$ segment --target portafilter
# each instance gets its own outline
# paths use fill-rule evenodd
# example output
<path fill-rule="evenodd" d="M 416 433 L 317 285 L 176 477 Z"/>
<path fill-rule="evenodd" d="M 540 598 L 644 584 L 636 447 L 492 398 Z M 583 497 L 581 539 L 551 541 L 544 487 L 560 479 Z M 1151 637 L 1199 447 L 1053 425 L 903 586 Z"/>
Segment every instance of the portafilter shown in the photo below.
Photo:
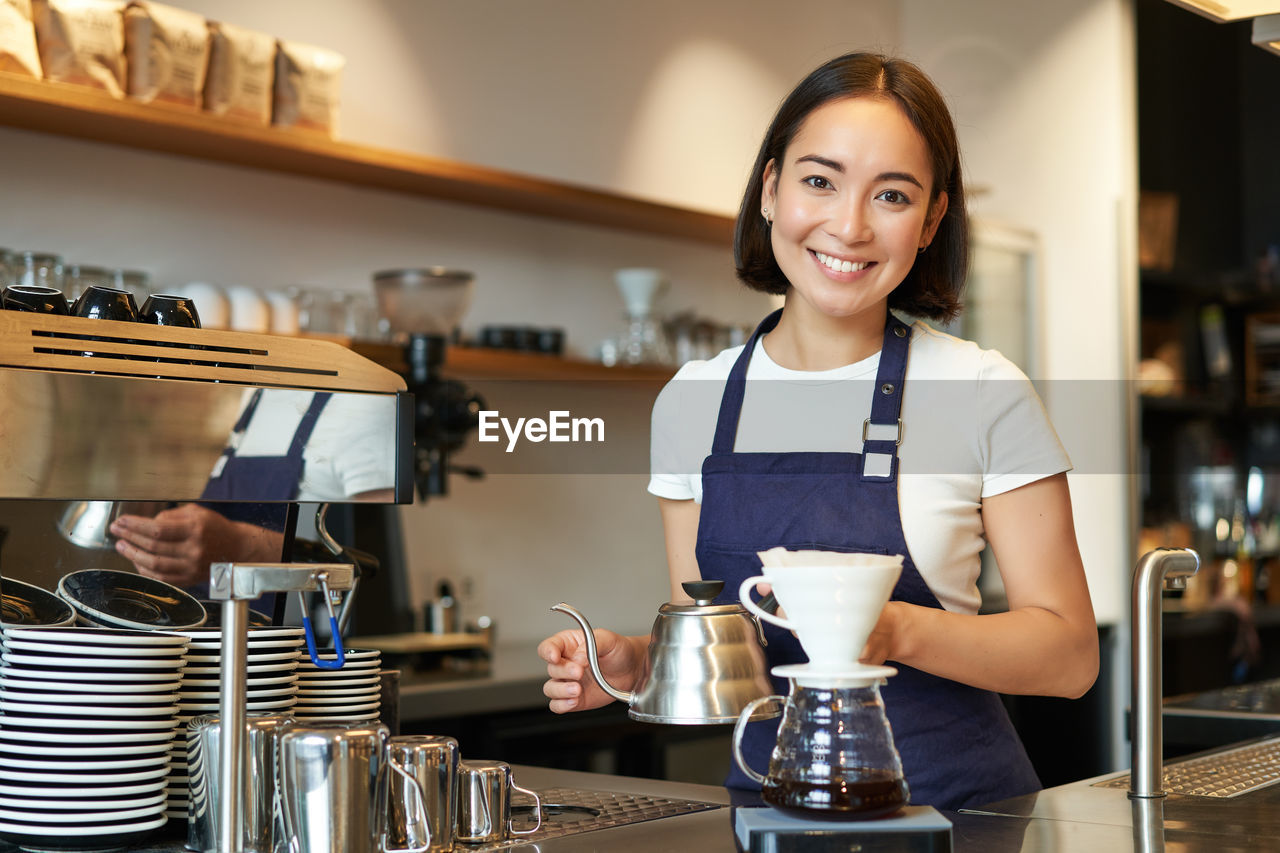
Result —
<path fill-rule="evenodd" d="M 663 603 L 651 631 L 651 640 L 641 673 L 632 692 L 621 691 L 609 685 L 600 670 L 593 631 L 586 618 L 572 606 L 562 603 L 550 608 L 573 617 L 583 629 L 591 672 L 604 691 L 629 705 L 629 717 L 646 722 L 689 725 L 732 724 L 752 700 L 772 694 L 764 652 L 765 639 L 759 622 L 739 603 L 713 604 L 725 584 L 720 579 L 682 583 L 683 590 L 693 599 L 693 604 Z M 776 708 L 767 707 L 759 709 L 750 719 L 766 719 L 777 716 Z"/>

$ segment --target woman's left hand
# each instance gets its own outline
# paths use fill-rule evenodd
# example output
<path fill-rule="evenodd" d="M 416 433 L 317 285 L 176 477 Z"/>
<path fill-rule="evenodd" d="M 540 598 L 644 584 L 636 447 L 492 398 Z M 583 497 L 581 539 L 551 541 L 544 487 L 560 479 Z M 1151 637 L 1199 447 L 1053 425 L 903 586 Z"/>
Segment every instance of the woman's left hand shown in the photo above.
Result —
<path fill-rule="evenodd" d="M 895 659 L 896 640 L 901 634 L 905 618 L 909 615 L 908 610 L 913 606 L 903 602 L 891 601 L 886 604 L 859 657 L 859 663 L 875 666 L 883 665 L 886 661 Z"/>

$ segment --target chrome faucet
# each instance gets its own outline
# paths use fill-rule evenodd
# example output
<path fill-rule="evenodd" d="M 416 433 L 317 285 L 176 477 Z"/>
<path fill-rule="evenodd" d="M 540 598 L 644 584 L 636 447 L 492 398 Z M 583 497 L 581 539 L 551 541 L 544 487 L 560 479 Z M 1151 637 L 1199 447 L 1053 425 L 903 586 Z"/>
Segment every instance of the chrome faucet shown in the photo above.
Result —
<path fill-rule="evenodd" d="M 1162 683 L 1162 588 L 1184 589 L 1187 578 L 1199 571 L 1200 559 L 1196 552 L 1188 549 L 1170 549 L 1161 548 L 1149 552 L 1140 558 L 1134 570 L 1132 592 L 1131 635 L 1131 765 L 1129 798 L 1157 798 L 1165 796 L 1163 788 Z"/>

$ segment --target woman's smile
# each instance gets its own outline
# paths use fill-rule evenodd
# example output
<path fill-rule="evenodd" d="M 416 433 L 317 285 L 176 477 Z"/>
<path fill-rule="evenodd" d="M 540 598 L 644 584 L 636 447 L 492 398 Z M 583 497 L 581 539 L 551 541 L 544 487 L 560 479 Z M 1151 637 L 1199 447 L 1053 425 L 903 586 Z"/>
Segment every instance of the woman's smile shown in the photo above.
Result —
<path fill-rule="evenodd" d="M 855 280 L 856 276 L 848 276 L 848 274 L 861 272 L 873 265 L 874 261 L 864 261 L 844 259 L 834 255 L 830 255 L 814 250 L 809 250 L 811 255 L 835 276 L 839 276 L 838 280 Z"/>

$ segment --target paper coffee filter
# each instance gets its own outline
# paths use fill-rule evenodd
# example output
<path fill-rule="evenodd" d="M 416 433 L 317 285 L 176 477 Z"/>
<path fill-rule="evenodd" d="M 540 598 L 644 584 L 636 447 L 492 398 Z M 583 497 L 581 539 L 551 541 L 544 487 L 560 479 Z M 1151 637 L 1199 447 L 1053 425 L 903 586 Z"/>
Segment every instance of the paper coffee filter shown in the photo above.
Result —
<path fill-rule="evenodd" d="M 768 569 L 809 566 L 816 567 L 845 567 L 882 568 L 894 567 L 901 569 L 904 559 L 902 555 L 888 555 L 817 550 L 791 550 L 780 546 L 763 551 L 757 552 L 763 566 Z"/>

